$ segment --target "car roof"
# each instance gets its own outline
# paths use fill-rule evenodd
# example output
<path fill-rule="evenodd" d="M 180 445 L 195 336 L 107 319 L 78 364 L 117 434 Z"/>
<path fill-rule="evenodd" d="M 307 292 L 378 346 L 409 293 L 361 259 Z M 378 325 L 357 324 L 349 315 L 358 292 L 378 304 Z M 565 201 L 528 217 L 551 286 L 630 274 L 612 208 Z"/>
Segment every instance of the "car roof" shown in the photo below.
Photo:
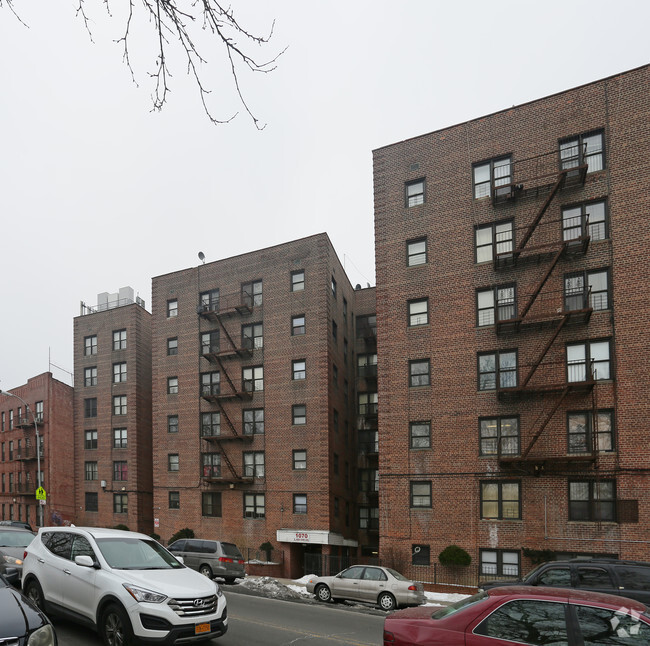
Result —
<path fill-rule="evenodd" d="M 533 597 L 537 599 L 544 599 L 576 603 L 592 602 L 618 608 L 624 607 L 641 612 L 645 612 L 649 609 L 641 602 L 615 595 L 571 588 L 558 588 L 542 586 L 501 586 L 486 590 L 489 596 L 509 596 L 513 598 L 526 597 Z"/>
<path fill-rule="evenodd" d="M 0 532 L 12 532 L 16 531 L 21 532 L 27 532 L 31 533 L 35 535 L 36 533 L 31 530 L 24 527 L 17 526 L 13 525 L 0 525 Z"/>
<path fill-rule="evenodd" d="M 145 534 L 129 531 L 109 528 L 93 527 L 85 527 L 70 526 L 66 527 L 43 527 L 39 529 L 39 534 L 46 532 L 63 532 L 68 531 L 86 533 L 96 538 L 132 538 L 147 539 L 151 540 L 151 537 Z"/>
<path fill-rule="evenodd" d="M 607 558 L 576 557 L 576 558 L 545 562 L 543 565 L 556 565 L 579 564 L 615 565 L 629 565 L 650 567 L 650 562 L 631 560 L 626 560 Z"/>

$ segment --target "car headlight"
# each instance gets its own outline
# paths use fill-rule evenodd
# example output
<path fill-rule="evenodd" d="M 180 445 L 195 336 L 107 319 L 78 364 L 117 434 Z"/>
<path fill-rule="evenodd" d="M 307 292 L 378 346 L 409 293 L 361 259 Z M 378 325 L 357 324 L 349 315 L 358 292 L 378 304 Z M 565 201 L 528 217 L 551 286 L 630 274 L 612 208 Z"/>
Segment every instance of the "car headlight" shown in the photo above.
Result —
<path fill-rule="evenodd" d="M 223 592 L 219 585 L 216 585 L 216 593 L 218 598 L 219 598 L 223 596 Z"/>
<path fill-rule="evenodd" d="M 27 640 L 27 646 L 55 646 L 56 643 L 54 633 L 52 626 L 48 624 L 41 627 L 32 633 Z"/>
<path fill-rule="evenodd" d="M 23 564 L 23 560 L 21 559 L 15 558 L 8 555 L 3 555 L 3 560 L 8 564 L 11 566 L 22 566 Z"/>
<path fill-rule="evenodd" d="M 167 599 L 166 595 L 145 589 L 132 585 L 124 583 L 123 586 L 137 602 L 157 603 L 161 603 Z"/>

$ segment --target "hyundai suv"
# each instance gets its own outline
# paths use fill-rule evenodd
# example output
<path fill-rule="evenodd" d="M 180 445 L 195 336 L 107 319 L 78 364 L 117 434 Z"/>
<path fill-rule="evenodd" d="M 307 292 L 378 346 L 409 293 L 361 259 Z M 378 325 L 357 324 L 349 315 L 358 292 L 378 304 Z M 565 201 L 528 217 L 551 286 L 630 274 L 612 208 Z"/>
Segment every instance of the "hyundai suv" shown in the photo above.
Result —
<path fill-rule="evenodd" d="M 106 646 L 128 646 L 147 642 L 165 645 L 193 643 L 221 636 L 227 631 L 226 601 L 218 584 L 187 567 L 152 538 L 135 532 L 98 528 L 47 527 L 40 530 L 25 552 L 23 572 L 23 587 L 27 596 L 43 611 L 58 614 L 98 630 Z"/>

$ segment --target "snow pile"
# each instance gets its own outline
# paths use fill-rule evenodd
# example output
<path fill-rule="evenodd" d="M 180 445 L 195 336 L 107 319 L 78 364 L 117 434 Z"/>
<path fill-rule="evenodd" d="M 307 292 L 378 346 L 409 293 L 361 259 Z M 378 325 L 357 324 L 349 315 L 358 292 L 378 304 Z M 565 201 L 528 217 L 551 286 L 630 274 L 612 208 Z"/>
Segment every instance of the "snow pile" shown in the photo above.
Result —
<path fill-rule="evenodd" d="M 269 577 L 247 577 L 240 581 L 239 585 L 247 588 L 258 593 L 262 593 L 266 596 L 279 599 L 298 599 L 304 596 L 296 591 L 296 586 L 292 586 L 293 589 L 273 578 Z"/>

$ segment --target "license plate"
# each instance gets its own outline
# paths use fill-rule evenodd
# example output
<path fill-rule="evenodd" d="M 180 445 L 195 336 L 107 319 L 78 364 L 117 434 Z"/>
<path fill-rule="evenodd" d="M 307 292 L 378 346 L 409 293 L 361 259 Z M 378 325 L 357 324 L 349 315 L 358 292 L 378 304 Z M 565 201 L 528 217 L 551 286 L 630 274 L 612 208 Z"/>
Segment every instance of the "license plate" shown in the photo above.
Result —
<path fill-rule="evenodd" d="M 209 633 L 211 629 L 211 627 L 210 623 L 202 623 L 200 624 L 196 624 L 195 627 L 195 634 L 200 634 Z"/>

